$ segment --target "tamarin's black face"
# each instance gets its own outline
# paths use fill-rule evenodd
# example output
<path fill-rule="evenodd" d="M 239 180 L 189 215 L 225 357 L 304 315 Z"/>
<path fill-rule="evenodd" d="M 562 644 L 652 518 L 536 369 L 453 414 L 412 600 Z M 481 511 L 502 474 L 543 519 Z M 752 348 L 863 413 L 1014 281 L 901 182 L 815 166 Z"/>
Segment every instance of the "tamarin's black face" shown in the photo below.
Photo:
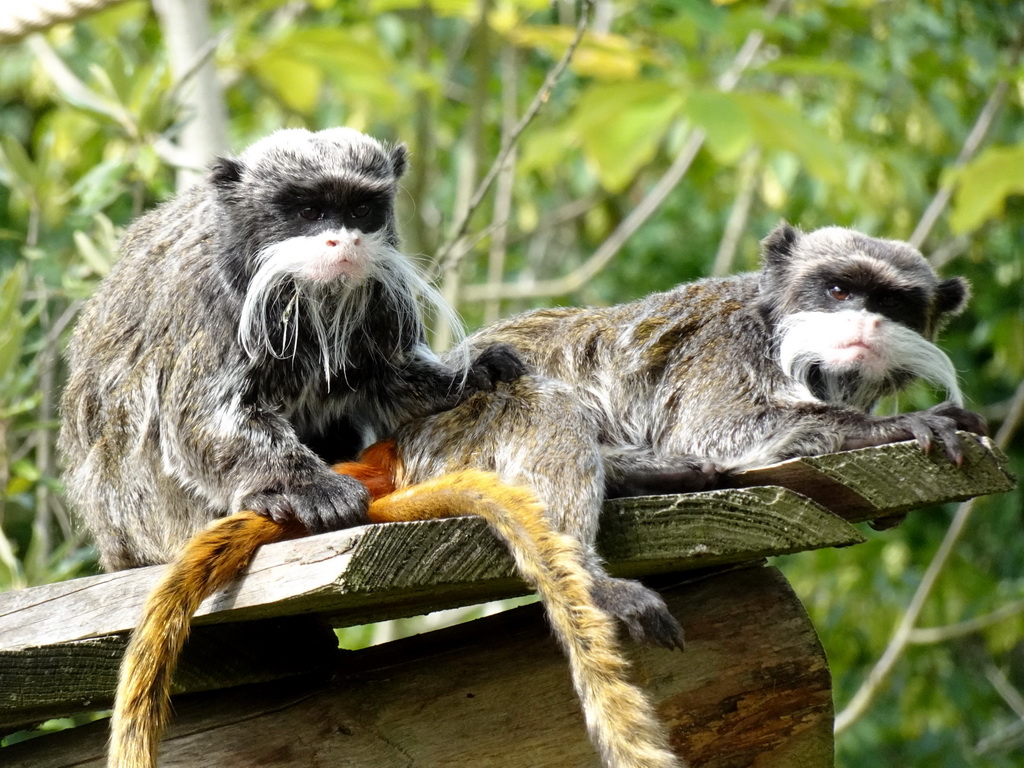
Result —
<path fill-rule="evenodd" d="M 356 359 L 372 354 L 396 358 L 424 347 L 419 302 L 424 301 L 455 328 L 459 325 L 452 309 L 418 273 L 413 262 L 399 252 L 393 202 L 407 161 L 405 145 L 389 146 L 350 128 L 335 128 L 319 131 L 281 130 L 253 144 L 237 158 L 221 159 L 209 177 L 218 222 L 215 245 L 220 273 L 239 300 L 238 339 L 250 359 L 258 363 L 268 358 L 315 361 L 328 383 Z"/>
<path fill-rule="evenodd" d="M 846 229 L 828 228 L 805 234 L 783 224 L 764 241 L 764 265 L 760 287 L 762 312 L 775 329 L 780 365 L 817 398 L 867 408 L 879 397 L 918 377 L 941 384 L 955 401 L 961 400 L 955 371 L 945 354 L 931 343 L 946 318 L 962 309 L 967 297 L 966 283 L 959 278 L 940 281 L 920 253 L 905 243 L 871 238 Z"/>
<path fill-rule="evenodd" d="M 312 133 L 301 130 L 280 131 L 251 146 L 238 158 L 219 161 L 211 176 L 226 220 L 221 229 L 224 240 L 225 267 L 240 287 L 246 288 L 259 272 L 287 273 L 294 280 L 316 282 L 341 280 L 351 285 L 379 273 L 382 262 L 393 260 L 398 242 L 392 207 L 398 181 L 406 165 L 405 146 L 389 147 L 354 130 L 340 128 Z"/>

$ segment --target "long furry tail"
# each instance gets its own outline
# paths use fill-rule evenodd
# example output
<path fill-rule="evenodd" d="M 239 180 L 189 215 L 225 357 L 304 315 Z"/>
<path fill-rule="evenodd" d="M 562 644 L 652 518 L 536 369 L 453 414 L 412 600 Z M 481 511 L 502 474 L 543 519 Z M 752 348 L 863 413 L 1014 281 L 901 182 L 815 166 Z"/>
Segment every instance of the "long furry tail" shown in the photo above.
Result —
<path fill-rule="evenodd" d="M 478 470 L 463 470 L 386 495 L 370 506 L 370 518 L 376 522 L 411 520 L 469 515 L 483 517 L 507 545 L 523 578 L 535 588 L 544 604 L 554 632 L 567 654 L 575 689 L 581 701 L 588 730 L 607 768 L 685 768 L 669 747 L 667 737 L 645 693 L 629 681 L 628 664 L 618 644 L 616 620 L 596 606 L 591 595 L 593 580 L 585 565 L 583 547 L 576 539 L 553 530 L 540 504 L 528 489 L 507 485 L 494 474 Z"/>
<path fill-rule="evenodd" d="M 122 661 L 111 727 L 108 768 L 155 768 L 159 735 L 169 715 L 171 679 L 190 629 L 191 618 L 205 598 L 227 584 L 247 567 L 253 555 L 260 546 L 302 534 L 301 526 L 281 524 L 250 511 L 243 511 L 215 521 L 194 537 L 167 569 L 160 582 L 145 602 L 141 621 L 134 631 Z"/>
<path fill-rule="evenodd" d="M 539 592 L 554 631 L 568 656 L 572 678 L 583 708 L 589 733 L 608 768 L 684 768 L 668 747 L 666 736 L 645 694 L 628 680 L 628 665 L 617 643 L 615 620 L 595 605 L 591 593 L 593 582 L 579 541 L 553 530 L 532 492 L 505 484 L 490 472 L 465 470 L 382 496 L 370 505 L 369 516 L 373 522 L 410 521 L 466 515 L 482 516 L 508 547 L 523 578 Z M 107 768 L 155 768 L 158 740 L 168 716 L 171 679 L 190 628 L 190 620 L 204 599 L 233 580 L 247 566 L 260 546 L 302 534 L 301 526 L 280 524 L 256 513 L 244 511 L 218 520 L 194 537 L 167 570 L 157 588 L 150 594 L 121 666 L 113 719 Z"/>

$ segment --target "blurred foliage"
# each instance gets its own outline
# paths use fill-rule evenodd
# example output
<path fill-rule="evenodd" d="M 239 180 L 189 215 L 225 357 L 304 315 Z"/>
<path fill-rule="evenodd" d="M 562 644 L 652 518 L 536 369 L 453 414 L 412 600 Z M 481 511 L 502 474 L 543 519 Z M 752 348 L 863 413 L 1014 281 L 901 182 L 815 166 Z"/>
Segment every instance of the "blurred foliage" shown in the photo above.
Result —
<path fill-rule="evenodd" d="M 907 239 L 938 190 L 948 188 L 952 201 L 923 244 L 946 274 L 964 274 L 974 286 L 972 304 L 944 336 L 972 404 L 998 428 L 1024 375 L 1024 72 L 1020 57 L 1024 7 L 1015 3 L 942 0 L 794 0 L 768 21 L 761 3 L 658 0 L 633 6 L 599 1 L 579 51 L 517 146 L 514 169 L 473 214 L 459 276 L 463 283 L 555 279 L 586 260 L 663 175 L 694 129 L 708 137 L 681 183 L 601 273 L 575 294 L 539 298 L 534 303 L 619 302 L 711 272 L 755 268 L 758 241 L 783 217 L 804 228 L 838 223 L 883 236 Z M 48 32 L 45 38 L 70 77 L 62 77 L 26 44 L 7 46 L 0 60 L 0 589 L 66 578 L 95 566 L 61 502 L 53 441 L 62 373 L 60 353 L 76 308 L 113 261 L 117 233 L 133 216 L 173 192 L 174 172 L 160 150 L 182 126 L 159 25 L 147 3 L 136 0 Z M 342 1 L 217 0 L 212 11 L 234 149 L 278 127 L 344 124 L 410 144 L 412 163 L 400 204 L 408 252 L 434 255 L 497 152 L 504 132 L 521 115 L 572 37 L 578 10 L 572 3 L 529 0 Z M 1024 763 L 1021 702 L 1003 698 L 993 681 L 999 675 L 1024 692 L 1024 620 L 1018 615 L 963 638 L 911 648 L 869 713 L 838 740 L 839 765 L 1015 766 Z M 904 525 L 851 550 L 802 554 L 781 563 L 813 615 L 831 660 L 839 709 L 881 652 L 947 526 L 951 509 L 915 513 Z M 984 501 L 922 618 L 925 625 L 945 625 L 983 614 L 1024 597 L 1021 491 Z M 977 118 L 1000 86 L 1006 90 L 980 150 L 963 164 L 957 160 Z M 765 38 L 734 91 L 722 91 L 719 80 L 752 32 Z M 531 304 L 460 305 L 471 326 Z M 932 393 L 914 389 L 899 404 L 908 409 L 932 404 Z M 1017 473 L 1024 469 L 1019 435 L 1008 449 Z M 719 249 L 726 230 L 739 234 L 736 246 Z"/>

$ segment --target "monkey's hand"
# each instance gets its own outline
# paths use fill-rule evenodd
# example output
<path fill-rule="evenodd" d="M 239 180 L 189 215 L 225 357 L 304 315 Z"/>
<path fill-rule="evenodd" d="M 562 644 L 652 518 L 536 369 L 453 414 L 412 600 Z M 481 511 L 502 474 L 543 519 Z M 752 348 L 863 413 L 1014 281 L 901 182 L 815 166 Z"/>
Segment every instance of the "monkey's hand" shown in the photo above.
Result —
<path fill-rule="evenodd" d="M 595 579 L 591 592 L 595 602 L 598 606 L 623 622 L 634 640 L 647 645 L 657 645 L 672 650 L 677 648 L 683 651 L 685 642 L 683 628 L 668 609 L 661 595 L 637 581 L 606 576 Z"/>
<path fill-rule="evenodd" d="M 355 478 L 326 471 L 316 474 L 308 481 L 291 482 L 285 490 L 273 488 L 251 494 L 242 500 L 241 508 L 248 509 L 282 523 L 297 519 L 311 535 L 369 523 L 367 513 L 370 497 L 367 488 Z"/>
<path fill-rule="evenodd" d="M 935 441 L 940 442 L 948 459 L 958 466 L 962 466 L 964 460 L 963 443 L 956 430 L 962 430 L 981 435 L 987 434 L 987 426 L 983 418 L 975 413 L 948 402 L 944 402 L 923 411 L 887 417 L 875 420 L 874 428 L 866 434 L 848 436 L 843 445 L 844 449 L 867 447 L 902 440 L 914 439 L 926 453 L 931 451 Z"/>
<path fill-rule="evenodd" d="M 476 391 L 492 391 L 498 382 L 509 382 L 517 379 L 528 372 L 528 368 L 514 348 L 510 345 L 505 343 L 494 343 L 483 350 L 470 365 L 467 380 L 467 390 Z"/>

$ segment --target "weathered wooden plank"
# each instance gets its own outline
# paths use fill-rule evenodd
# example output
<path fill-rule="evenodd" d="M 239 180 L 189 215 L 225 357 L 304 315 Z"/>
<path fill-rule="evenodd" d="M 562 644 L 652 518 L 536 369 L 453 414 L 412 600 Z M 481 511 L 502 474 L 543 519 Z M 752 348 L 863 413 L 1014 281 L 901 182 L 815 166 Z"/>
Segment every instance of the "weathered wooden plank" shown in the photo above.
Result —
<path fill-rule="evenodd" d="M 245 577 L 205 602 L 197 613 L 197 624 L 315 613 L 328 614 L 337 626 L 420 613 L 526 593 L 525 585 L 516 578 L 511 558 L 480 518 L 465 518 L 422 522 L 368 526 L 268 546 L 259 552 Z M 601 542 L 613 572 L 651 573 L 746 561 L 768 555 L 856 543 L 863 539 L 856 529 L 798 494 L 776 488 L 751 488 L 658 500 L 632 500 L 604 517 Z M 120 633 L 134 626 L 144 599 L 162 572 L 161 566 L 86 578 L 0 595 L 0 650 L 34 647 Z M 0 676 L 7 672 L 0 656 Z"/>
<path fill-rule="evenodd" d="M 851 522 L 859 522 L 889 517 L 932 504 L 960 501 L 980 495 L 1007 492 L 1016 486 L 1016 478 L 1007 468 L 1006 457 L 989 438 L 979 438 L 967 433 L 961 433 L 965 450 L 965 461 L 962 467 L 954 466 L 937 445 L 926 455 L 914 441 L 792 460 L 738 474 L 731 481 L 739 487 L 776 485 L 788 488 L 808 497 Z"/>
<path fill-rule="evenodd" d="M 697 494 L 625 498 L 610 502 L 601 520 L 601 544 L 611 571 L 621 574 L 641 575 L 734 563 L 829 546 L 844 546 L 864 542 L 864 537 L 847 523 L 804 497 L 782 488 L 767 486 L 713 491 Z"/>
<path fill-rule="evenodd" d="M 568 678 L 565 661 L 535 605 L 501 615 L 364 651 L 342 653 L 332 681 L 293 680 L 175 699 L 175 718 L 163 746 L 161 766 L 191 768 L 271 765 L 282 768 L 334 765 L 381 768 L 498 766 L 541 768 L 592 768 L 596 764 Z M 829 674 L 824 654 L 801 604 L 774 568 L 750 568 L 677 587 L 666 593 L 669 604 L 686 626 L 688 644 L 685 653 L 631 647 L 637 679 L 653 694 L 677 750 L 701 768 L 741 768 L 745 766 L 833 766 L 832 709 Z M 101 767 L 107 726 L 103 722 L 4 749 L 4 764 L 10 768 Z"/>

